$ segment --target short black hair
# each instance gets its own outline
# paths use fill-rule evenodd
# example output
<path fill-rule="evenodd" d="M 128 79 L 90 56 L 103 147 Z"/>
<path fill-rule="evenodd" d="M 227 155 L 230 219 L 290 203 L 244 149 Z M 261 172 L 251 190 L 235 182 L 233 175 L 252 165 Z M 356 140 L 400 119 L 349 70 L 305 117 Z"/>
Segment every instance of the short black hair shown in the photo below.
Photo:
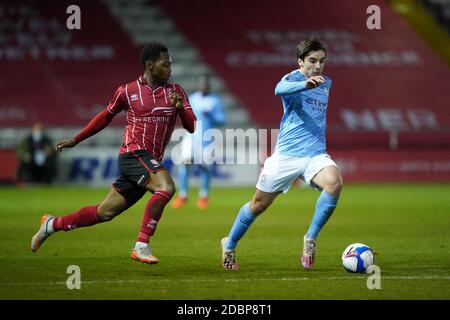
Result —
<path fill-rule="evenodd" d="M 150 60 L 155 61 L 160 57 L 160 53 L 163 52 L 168 53 L 168 51 L 167 47 L 161 44 L 157 43 L 150 43 L 143 48 L 141 52 L 141 56 L 140 59 L 141 63 L 144 67 L 144 69 L 146 65 L 146 61 Z"/>
<path fill-rule="evenodd" d="M 312 38 L 303 41 L 297 46 L 296 53 L 298 59 L 304 60 L 304 59 L 310 52 L 315 51 L 322 50 L 326 53 L 326 46 L 320 41 L 316 38 L 314 37 L 310 37 Z"/>

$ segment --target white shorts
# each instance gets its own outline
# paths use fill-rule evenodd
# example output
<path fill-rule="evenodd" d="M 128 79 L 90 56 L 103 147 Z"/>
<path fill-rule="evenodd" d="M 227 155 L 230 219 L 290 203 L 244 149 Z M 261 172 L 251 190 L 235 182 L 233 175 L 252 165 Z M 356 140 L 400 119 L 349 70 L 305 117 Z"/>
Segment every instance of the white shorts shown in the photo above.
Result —
<path fill-rule="evenodd" d="M 197 154 L 197 159 L 201 159 L 201 148 L 195 148 L 198 150 L 194 150 L 193 140 L 191 136 L 187 135 L 185 135 L 181 143 L 180 154 L 180 159 L 181 159 L 183 163 L 193 163 L 195 152 L 200 152 L 200 156 L 199 158 Z"/>
<path fill-rule="evenodd" d="M 201 141 L 195 141 L 192 135 L 188 134 L 183 137 L 180 150 L 179 158 L 183 164 L 190 164 L 211 165 L 214 161 L 214 159 L 210 153 L 205 152 Z M 196 142 L 196 144 L 193 143 Z"/>
<path fill-rule="evenodd" d="M 271 193 L 280 192 L 287 193 L 293 181 L 299 177 L 303 180 L 310 186 L 315 187 L 311 185 L 311 180 L 319 171 L 328 166 L 334 166 L 338 167 L 336 163 L 332 160 L 328 154 L 322 154 L 311 157 L 298 157 L 279 154 L 275 151 L 265 162 L 257 183 L 256 188 L 264 192 Z"/>

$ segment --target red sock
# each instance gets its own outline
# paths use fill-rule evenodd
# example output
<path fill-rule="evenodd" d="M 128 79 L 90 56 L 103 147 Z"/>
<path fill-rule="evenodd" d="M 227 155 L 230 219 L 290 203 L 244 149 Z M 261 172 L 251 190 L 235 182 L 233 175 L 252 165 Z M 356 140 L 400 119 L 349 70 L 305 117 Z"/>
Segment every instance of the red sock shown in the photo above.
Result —
<path fill-rule="evenodd" d="M 164 191 L 156 191 L 150 199 L 147 204 L 145 209 L 140 231 L 138 237 L 138 242 L 148 243 L 150 238 L 155 232 L 158 223 L 162 215 L 164 208 L 170 200 L 172 198 L 172 194 Z"/>
<path fill-rule="evenodd" d="M 53 227 L 55 231 L 63 230 L 68 231 L 76 228 L 94 225 L 100 222 L 97 216 L 97 206 L 90 206 L 79 209 L 79 211 L 63 216 L 55 218 L 53 222 Z"/>

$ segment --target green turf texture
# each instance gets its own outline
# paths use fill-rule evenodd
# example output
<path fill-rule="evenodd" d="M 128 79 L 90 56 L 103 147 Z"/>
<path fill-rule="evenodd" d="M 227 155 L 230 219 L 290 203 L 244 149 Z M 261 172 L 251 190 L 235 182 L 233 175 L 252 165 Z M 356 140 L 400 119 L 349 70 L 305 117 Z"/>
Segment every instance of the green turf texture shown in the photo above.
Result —
<path fill-rule="evenodd" d="M 220 239 L 227 234 L 239 209 L 253 194 L 254 188 L 217 188 L 212 191 L 210 208 L 200 211 L 195 208 L 195 190 L 191 191 L 191 201 L 181 210 L 166 209 L 155 235 L 151 241 L 154 253 L 161 261 L 156 267 L 130 260 L 129 254 L 138 232 L 144 207 L 149 195 L 121 215 L 110 222 L 69 232 L 60 232 L 50 237 L 36 254 L 29 251 L 29 243 L 32 235 L 37 231 L 40 217 L 44 213 L 59 215 L 70 213 L 82 207 L 99 203 L 109 190 L 77 187 L 56 187 L 0 188 L 0 299 L 302 299 L 450 299 L 450 185 L 442 184 L 422 185 L 399 185 L 345 185 L 337 210 L 319 236 L 317 262 L 313 270 L 305 271 L 300 268 L 299 257 L 302 236 L 307 230 L 319 192 L 313 190 L 294 187 L 285 195 L 281 195 L 267 212 L 257 219 L 238 246 L 237 257 L 242 269 L 236 271 L 222 270 L 220 263 Z M 369 274 L 348 274 L 341 265 L 341 255 L 346 246 L 355 242 L 361 242 L 370 246 L 377 252 L 376 263 L 381 269 L 381 289 L 368 289 L 366 284 Z M 78 265 L 81 270 L 81 289 L 69 290 L 65 284 L 69 276 L 66 272 L 69 265 Z"/>

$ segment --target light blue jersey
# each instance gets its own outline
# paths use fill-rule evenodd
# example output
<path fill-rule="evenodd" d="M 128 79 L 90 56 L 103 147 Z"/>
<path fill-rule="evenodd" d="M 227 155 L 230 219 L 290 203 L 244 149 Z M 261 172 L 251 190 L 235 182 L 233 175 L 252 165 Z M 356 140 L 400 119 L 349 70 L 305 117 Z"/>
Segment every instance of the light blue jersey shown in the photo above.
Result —
<path fill-rule="evenodd" d="M 276 147 L 277 152 L 284 155 L 304 157 L 302 156 L 313 156 L 326 153 L 326 115 L 328 104 L 328 97 L 331 86 L 331 78 L 324 76 L 325 82 L 313 89 L 306 89 L 306 83 L 307 77 L 297 69 L 282 77 L 275 89 L 275 95 L 281 96 L 282 100 L 284 113 L 281 122 Z"/>
<path fill-rule="evenodd" d="M 194 133 L 189 135 L 191 139 L 196 142 L 202 141 L 202 148 L 208 145 L 212 142 L 208 139 L 203 139 L 204 132 L 205 132 L 209 129 L 218 127 L 226 122 L 223 104 L 221 99 L 218 95 L 214 94 L 210 94 L 204 95 L 200 92 L 194 92 L 189 98 L 190 103 L 192 107 L 193 111 L 196 116 L 197 120 L 197 124 L 196 129 Z"/>

